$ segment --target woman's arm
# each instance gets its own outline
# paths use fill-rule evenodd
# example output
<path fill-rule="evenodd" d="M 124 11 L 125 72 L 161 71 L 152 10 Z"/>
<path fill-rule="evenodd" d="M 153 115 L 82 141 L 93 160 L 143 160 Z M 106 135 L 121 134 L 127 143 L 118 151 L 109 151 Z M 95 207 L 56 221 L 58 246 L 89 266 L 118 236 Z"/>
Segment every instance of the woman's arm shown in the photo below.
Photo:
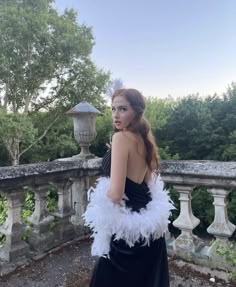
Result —
<path fill-rule="evenodd" d="M 127 137 L 122 133 L 124 132 L 118 132 L 113 135 L 112 142 L 112 146 L 111 167 L 111 174 L 110 189 L 107 194 L 109 198 L 110 198 L 112 202 L 117 203 L 122 199 L 124 192 L 126 177 L 127 173 L 128 153 L 128 147 L 129 145 Z"/>
<path fill-rule="evenodd" d="M 147 173 L 146 171 L 145 178 L 144 179 L 147 184 L 150 180 L 152 176 L 152 172 L 148 167 Z"/>

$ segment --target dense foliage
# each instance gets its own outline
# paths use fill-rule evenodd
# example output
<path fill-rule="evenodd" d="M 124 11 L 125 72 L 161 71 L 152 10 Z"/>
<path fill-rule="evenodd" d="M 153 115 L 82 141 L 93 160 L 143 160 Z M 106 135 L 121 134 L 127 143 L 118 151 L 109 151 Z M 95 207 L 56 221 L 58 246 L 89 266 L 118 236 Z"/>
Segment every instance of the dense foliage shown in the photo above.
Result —
<path fill-rule="evenodd" d="M 67 9 L 61 14 L 52 6 L 53 0 L 10 0 L 6 1 L 2 0 L 0 4 L 0 107 L 0 124 L 1 128 L 0 135 L 1 146 L 8 155 L 12 165 L 19 165 L 22 156 L 47 134 L 53 124 L 62 117 L 64 112 L 75 105 L 80 101 L 85 99 L 97 106 L 102 106 L 104 102 L 102 95 L 106 90 L 109 79 L 109 73 L 97 68 L 91 60 L 91 55 L 94 42 L 91 28 L 79 23 L 76 11 L 72 9 Z M 34 113 L 47 112 L 48 122 L 44 119 L 44 126 L 40 124 L 39 128 L 31 123 L 35 117 Z M 11 121 L 6 124 L 8 114 Z M 28 129 L 28 133 L 22 131 Z M 16 129 L 21 131 L 16 133 Z"/>

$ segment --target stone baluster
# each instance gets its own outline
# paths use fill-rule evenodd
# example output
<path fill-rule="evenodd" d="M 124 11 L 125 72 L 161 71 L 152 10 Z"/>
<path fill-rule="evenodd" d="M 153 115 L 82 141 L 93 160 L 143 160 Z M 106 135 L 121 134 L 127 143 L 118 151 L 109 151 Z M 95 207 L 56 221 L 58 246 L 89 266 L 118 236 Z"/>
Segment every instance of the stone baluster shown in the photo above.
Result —
<path fill-rule="evenodd" d="M 75 237 L 74 227 L 70 221 L 70 219 L 71 215 L 75 214 L 75 212 L 71 207 L 70 199 L 72 182 L 73 181 L 67 180 L 61 182 L 57 182 L 56 184 L 58 188 L 58 206 L 56 211 L 52 213 L 55 217 L 56 218 L 58 223 L 57 226 L 56 231 L 58 234 L 57 238 L 60 242 L 64 242 L 69 240 Z"/>
<path fill-rule="evenodd" d="M 214 247 L 217 241 L 218 242 L 222 244 L 223 244 L 227 243 L 228 239 L 232 235 L 236 228 L 236 226 L 229 221 L 227 213 L 227 202 L 226 198 L 230 190 L 229 190 L 222 188 L 209 188 L 208 191 L 213 195 L 214 199 L 215 214 L 213 223 L 207 228 L 208 233 L 213 234 L 216 239 L 216 240 L 212 245 L 209 250 L 209 253 L 212 254 L 214 253 Z"/>
<path fill-rule="evenodd" d="M 84 176 L 79 178 L 73 179 L 72 192 L 72 203 L 74 207 L 75 213 L 71 218 L 71 222 L 72 222 L 78 235 L 85 235 L 87 232 L 87 228 L 84 227 L 84 222 L 82 216 L 82 215 L 85 211 L 87 204 L 87 192 L 89 188 L 89 178 L 88 176 Z"/>
<path fill-rule="evenodd" d="M 53 232 L 50 231 L 50 225 L 54 220 L 54 216 L 50 215 L 47 209 L 47 204 L 46 199 L 47 197 L 48 185 L 39 185 L 41 186 L 34 187 L 35 199 L 35 209 L 33 213 L 29 218 L 28 220 L 33 226 L 33 228 L 28 240 L 30 244 L 33 249 L 40 252 L 48 250 L 54 246 L 54 236 Z"/>
<path fill-rule="evenodd" d="M 22 204 L 24 196 L 24 189 L 18 189 L 17 191 L 11 192 L 1 192 L 7 199 L 7 218 L 4 224 L 0 226 L 0 233 L 3 233 L 6 237 L 6 241 L 0 249 L 0 260 L 11 263 L 12 262 L 17 264 L 17 262 L 22 264 L 26 261 L 29 254 L 29 246 L 26 242 L 22 240 L 22 235 L 23 237 L 26 227 L 22 222 L 21 218 L 21 214 Z"/>
<path fill-rule="evenodd" d="M 186 258 L 184 259 L 189 259 L 193 253 L 200 249 L 203 245 L 202 241 L 196 236 L 191 232 L 201 221 L 193 215 L 192 211 L 191 202 L 191 198 L 192 186 L 184 185 L 175 185 L 174 187 L 180 194 L 179 201 L 180 199 L 180 212 L 179 216 L 173 223 L 173 225 L 181 230 L 181 234 L 177 238 L 174 243 L 174 249 L 176 254 L 180 254 Z"/>

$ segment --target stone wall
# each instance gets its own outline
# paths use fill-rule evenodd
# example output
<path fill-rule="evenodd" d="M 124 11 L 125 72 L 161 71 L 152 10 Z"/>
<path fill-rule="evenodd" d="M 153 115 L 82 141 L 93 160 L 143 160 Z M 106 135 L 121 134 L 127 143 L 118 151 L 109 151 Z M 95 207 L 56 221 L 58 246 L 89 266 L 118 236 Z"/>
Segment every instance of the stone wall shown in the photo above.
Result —
<path fill-rule="evenodd" d="M 0 193 L 7 198 L 7 218 L 5 222 L 0 228 L 0 233 L 5 235 L 6 240 L 0 249 L 0 273 L 5 273 L 26 262 L 33 256 L 42 254 L 57 246 L 69 240 L 86 235 L 88 231 L 84 228 L 81 216 L 87 206 L 87 191 L 94 182 L 95 178 L 101 174 L 101 158 L 96 158 L 88 160 L 70 158 L 52 162 L 0 168 Z M 232 235 L 236 226 L 228 220 L 226 197 L 236 185 L 236 162 L 192 161 L 163 161 L 161 165 L 162 177 L 165 182 L 173 185 L 179 194 L 180 206 L 179 216 L 172 224 L 182 232 L 176 239 L 167 234 L 166 238 L 169 254 L 177 256 L 197 264 L 211 266 L 215 268 L 227 268 L 221 258 L 215 254 L 215 246 L 217 242 L 225 244 Z M 207 229 L 208 233 L 214 236 L 215 240 L 209 247 L 192 232 L 201 221 L 194 216 L 191 204 L 191 192 L 196 185 L 205 186 L 214 199 L 215 218 L 212 223 Z M 34 192 L 35 200 L 35 206 L 33 214 L 28 219 L 29 225 L 23 224 L 21 217 L 22 205 L 25 193 L 29 188 Z M 49 187 L 53 183 L 57 188 L 58 197 L 57 210 L 50 214 L 47 209 L 46 198 Z"/>

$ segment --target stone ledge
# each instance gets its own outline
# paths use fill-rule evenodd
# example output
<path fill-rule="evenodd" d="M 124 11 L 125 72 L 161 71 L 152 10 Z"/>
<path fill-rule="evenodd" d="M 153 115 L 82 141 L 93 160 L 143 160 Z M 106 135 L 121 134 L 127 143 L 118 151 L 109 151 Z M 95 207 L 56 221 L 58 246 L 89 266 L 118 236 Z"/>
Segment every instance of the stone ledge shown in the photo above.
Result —
<path fill-rule="evenodd" d="M 220 178 L 231 179 L 236 180 L 236 162 L 231 162 L 209 161 L 192 161 L 194 160 L 184 161 L 181 160 L 177 161 L 162 161 L 161 164 L 161 170 L 163 174 L 180 175 L 188 175 L 207 178 L 208 177 L 213 178 L 222 177 Z"/>
<path fill-rule="evenodd" d="M 60 172 L 78 169 L 100 169 L 102 160 L 101 158 L 95 158 L 87 160 L 81 159 L 74 160 L 73 158 L 64 158 L 66 159 L 61 159 L 50 162 L 46 162 L 33 164 L 21 165 L 14 167 L 11 166 L 7 167 L 0 167 L 0 181 L 2 180 L 23 177 Z M 229 179 L 236 179 L 236 162 L 203 161 L 176 161 L 163 160 L 161 163 L 161 170 L 163 174 L 180 175 L 186 175 L 206 177 L 221 177 Z"/>
<path fill-rule="evenodd" d="M 80 160 L 72 160 L 68 159 L 56 160 L 51 162 L 47 162 L 32 164 L 21 165 L 13 167 L 14 166 L 4 167 L 0 167 L 0 182 L 1 180 L 25 177 L 38 175 L 54 173 L 80 169 L 91 169 L 100 168 L 101 166 L 101 158 L 97 158 L 88 160 L 78 159 Z"/>
<path fill-rule="evenodd" d="M 71 158 L 67 158 L 69 159 L 56 160 L 52 162 L 46 162 L 33 164 L 21 165 L 14 167 L 0 167 L 0 189 L 5 191 L 9 189 L 9 191 L 14 184 L 15 189 L 25 186 L 30 185 L 35 185 L 37 186 L 50 181 L 60 181 L 67 178 L 79 177 L 89 175 L 87 176 L 91 176 L 96 175 L 100 173 L 101 163 L 102 158 L 97 158 L 86 160 L 81 159 L 77 160 L 71 160 Z"/>

